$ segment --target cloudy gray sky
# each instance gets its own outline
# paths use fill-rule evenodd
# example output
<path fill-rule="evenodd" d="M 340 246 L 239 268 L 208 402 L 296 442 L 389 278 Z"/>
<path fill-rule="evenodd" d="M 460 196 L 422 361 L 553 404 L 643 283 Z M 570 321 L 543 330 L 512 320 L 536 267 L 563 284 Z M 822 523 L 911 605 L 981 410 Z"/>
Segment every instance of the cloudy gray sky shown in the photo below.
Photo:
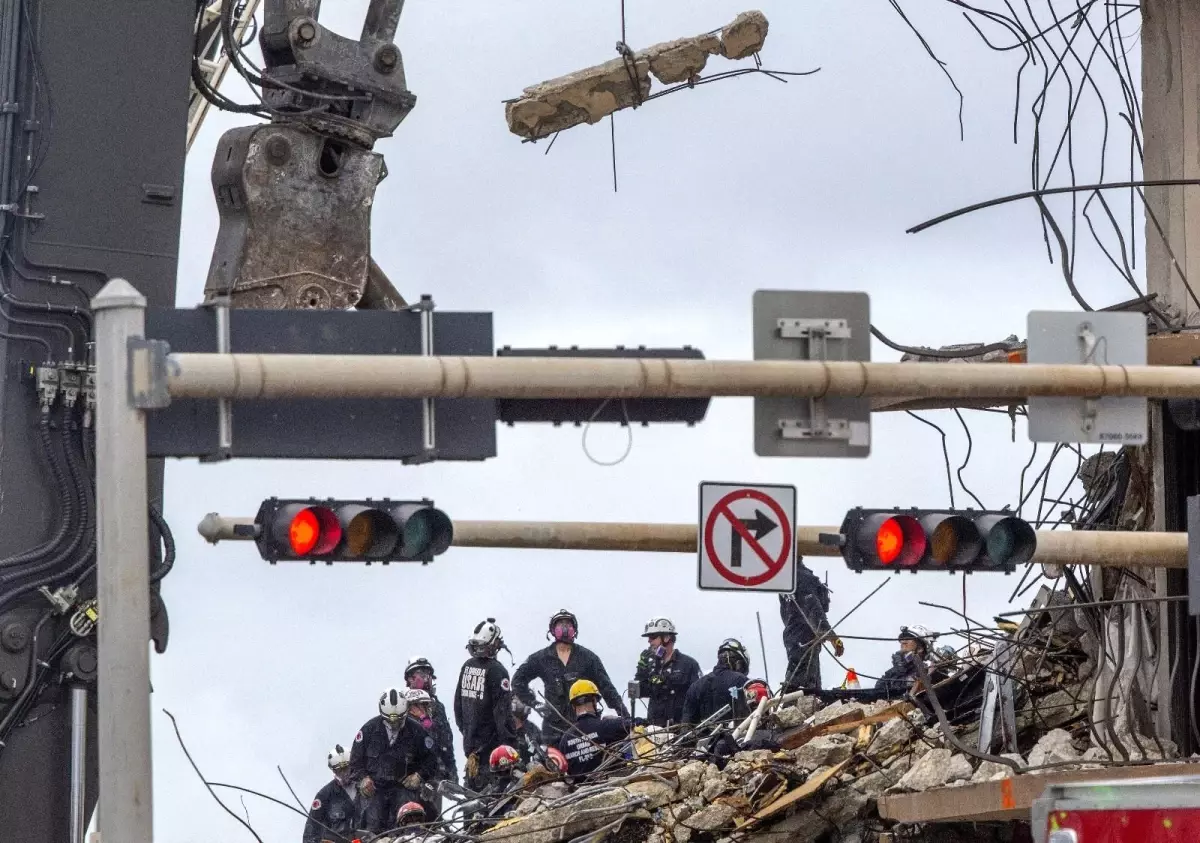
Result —
<path fill-rule="evenodd" d="M 958 141 L 957 97 L 885 0 L 761 0 L 772 27 L 762 59 L 770 69 L 822 71 L 785 85 L 754 75 L 681 93 L 616 117 L 620 193 L 612 193 L 608 125 L 565 131 L 549 155 L 507 133 L 501 103 L 530 84 L 612 57 L 619 31 L 618 2 L 579 4 L 537 0 L 442 3 L 409 1 L 397 37 L 418 105 L 393 138 L 378 145 L 390 167 L 374 212 L 374 255 L 406 296 L 430 292 L 444 309 L 494 311 L 497 344 L 695 345 L 712 358 L 751 358 L 750 301 L 756 288 L 869 291 L 873 321 L 899 342 L 934 344 L 1024 336 L 1027 310 L 1072 308 L 1058 270 L 1046 262 L 1035 210 L 1014 204 L 911 237 L 903 229 L 941 211 L 1028 186 L 1028 146 L 1011 141 L 1012 74 L 1019 59 L 983 51 L 959 16 L 930 3 L 918 13 L 966 94 L 966 141 Z M 836 524 L 850 506 L 942 505 L 948 494 L 938 435 L 906 415 L 876 415 L 872 458 L 864 460 L 765 460 L 753 456 L 750 399 L 721 399 L 697 429 L 637 429 L 628 460 L 606 469 L 587 460 L 577 429 L 501 428 L 498 457 L 484 464 L 407 467 L 389 463 L 239 462 L 217 466 L 178 462 L 167 468 L 167 514 L 179 540 L 179 563 L 163 587 L 173 621 L 169 651 L 153 659 L 156 837 L 173 843 L 249 837 L 213 803 L 188 767 L 160 710 L 171 709 L 207 777 L 287 796 L 274 767 L 282 765 L 305 803 L 326 780 L 325 753 L 334 742 L 348 743 L 413 653 L 432 658 L 448 701 L 470 628 L 487 614 L 497 617 L 518 660 L 543 645 L 547 615 L 565 606 L 581 617 L 581 642 L 599 652 L 619 686 L 631 676 L 645 619 L 665 613 L 681 628 L 679 646 L 709 668 L 718 641 L 732 635 L 754 645 L 753 673 L 763 673 L 754 614 L 762 613 L 769 673 L 777 682 L 785 663 L 775 596 L 698 592 L 695 557 L 687 555 L 453 549 L 431 566 L 354 567 L 267 566 L 247 544 L 204 545 L 193 527 L 207 511 L 249 515 L 268 496 L 431 496 L 454 518 L 693 522 L 701 480 L 793 483 L 802 524 Z M 241 118 L 213 112 L 191 152 L 187 176 L 178 304 L 198 303 L 218 223 L 207 175 L 217 138 Z M 953 616 L 917 605 L 920 599 L 962 606 L 961 578 L 899 577 L 841 627 L 845 634 L 892 635 L 902 622 L 951 629 Z M 1013 444 L 1007 417 L 968 413 L 975 449 L 962 477 L 988 507 L 1015 503 L 1019 473 L 1031 451 L 1021 422 Z M 628 38 L 635 47 L 719 27 L 749 6 L 738 0 L 628 0 Z M 814 559 L 810 565 L 831 582 L 835 618 L 877 585 L 881 577 L 848 573 L 840 560 Z M 1003 609 L 1016 580 L 977 576 L 967 581 L 968 612 L 982 620 Z M 298 840 L 301 817 L 246 796 L 250 819 L 265 840 Z M 868 675 L 885 668 L 892 645 L 847 641 L 846 662 Z M 327 2 L 323 22 L 347 34 L 358 32 L 366 0 Z M 588 437 L 598 458 L 613 458 L 624 448 L 624 432 L 606 428 Z M 966 457 L 966 440 L 952 413 L 935 413 L 947 430 L 954 467 Z M 1111 280 L 1095 277 L 1086 286 L 1098 303 L 1127 298 Z M 826 685 L 841 681 L 838 667 L 825 661 Z M 877 344 L 875 360 L 898 356 Z"/>

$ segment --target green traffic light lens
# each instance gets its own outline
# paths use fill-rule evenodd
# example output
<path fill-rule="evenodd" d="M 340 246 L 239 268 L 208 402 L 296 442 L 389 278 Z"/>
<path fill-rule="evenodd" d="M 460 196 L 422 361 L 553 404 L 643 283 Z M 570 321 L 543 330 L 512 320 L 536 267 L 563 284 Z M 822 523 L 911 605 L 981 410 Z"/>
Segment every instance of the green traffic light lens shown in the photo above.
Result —
<path fill-rule="evenodd" d="M 994 525 L 987 533 L 985 562 L 994 566 L 1011 564 L 1017 566 L 1031 561 L 1036 545 L 1036 535 L 1032 528 L 1025 522 L 1015 518 L 1005 518 Z"/>
<path fill-rule="evenodd" d="M 433 529 L 429 511 L 424 510 L 416 513 L 404 524 L 404 531 L 403 544 L 406 555 L 418 555 L 423 553 L 428 549 L 433 537 Z"/>

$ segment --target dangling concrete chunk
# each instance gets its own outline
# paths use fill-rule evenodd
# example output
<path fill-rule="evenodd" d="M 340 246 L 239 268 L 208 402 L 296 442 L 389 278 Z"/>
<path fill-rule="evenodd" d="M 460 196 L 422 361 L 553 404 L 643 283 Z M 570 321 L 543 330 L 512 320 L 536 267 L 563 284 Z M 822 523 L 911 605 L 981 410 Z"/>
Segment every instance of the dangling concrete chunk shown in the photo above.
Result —
<path fill-rule="evenodd" d="M 663 84 L 676 84 L 696 79 L 706 67 L 709 56 L 718 55 L 734 60 L 747 58 L 762 49 L 768 30 L 768 21 L 760 11 L 748 11 L 739 15 L 718 34 L 712 33 L 657 44 L 637 52 L 526 88 L 520 98 L 506 102 L 506 117 L 510 131 L 523 138 L 537 140 L 580 124 L 593 124 L 619 110 L 640 105 L 651 94 L 651 74 Z"/>

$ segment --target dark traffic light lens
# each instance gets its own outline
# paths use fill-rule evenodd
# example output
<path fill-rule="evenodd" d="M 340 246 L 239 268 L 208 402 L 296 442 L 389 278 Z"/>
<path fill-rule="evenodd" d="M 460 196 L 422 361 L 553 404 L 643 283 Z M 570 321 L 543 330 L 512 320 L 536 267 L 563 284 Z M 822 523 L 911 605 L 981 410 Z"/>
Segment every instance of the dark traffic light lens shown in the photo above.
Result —
<path fill-rule="evenodd" d="M 924 527 L 929 533 L 929 559 L 939 565 L 970 565 L 983 549 L 983 541 L 977 530 L 970 520 L 958 515 L 947 515 L 934 514 L 923 517 L 922 522 Z"/>
<path fill-rule="evenodd" d="M 1000 520 L 988 533 L 986 545 L 987 561 L 994 565 L 1014 564 L 1018 565 L 1026 563 L 1032 558 L 1036 542 L 1036 535 L 1027 523 L 1014 518 Z"/>
<path fill-rule="evenodd" d="M 341 539 L 342 531 L 338 520 L 331 510 L 323 507 L 307 507 L 295 514 L 291 520 L 288 530 L 288 539 L 292 552 L 299 556 L 327 554 L 333 550 Z"/>
<path fill-rule="evenodd" d="M 346 551 L 349 555 L 370 558 L 381 558 L 390 554 L 395 548 L 398 536 L 390 517 L 381 511 L 373 509 L 362 509 L 349 519 L 345 528 Z"/>

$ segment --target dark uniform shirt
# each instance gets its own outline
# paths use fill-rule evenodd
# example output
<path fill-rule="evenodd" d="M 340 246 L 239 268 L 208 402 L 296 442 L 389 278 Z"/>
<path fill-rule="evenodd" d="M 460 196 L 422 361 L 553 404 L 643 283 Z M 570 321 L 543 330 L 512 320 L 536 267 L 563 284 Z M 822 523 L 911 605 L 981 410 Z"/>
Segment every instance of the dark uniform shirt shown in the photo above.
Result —
<path fill-rule="evenodd" d="M 513 725 L 517 738 L 518 743 L 515 747 L 519 752 L 523 761 L 527 764 L 536 757 L 543 740 L 541 730 L 531 720 L 526 719 L 521 726 Z"/>
<path fill-rule="evenodd" d="M 507 670 L 494 658 L 472 657 L 465 662 L 460 672 L 453 703 L 456 724 L 462 734 L 465 755 L 477 754 L 480 766 L 486 768 L 489 755 L 494 748 L 503 744 L 516 746 L 516 738 L 511 725 L 511 686 Z"/>
<path fill-rule="evenodd" d="M 886 689 L 903 694 L 907 692 L 912 684 L 918 677 L 915 661 L 917 654 L 900 650 L 893 654 L 891 667 L 877 680 L 875 688 Z"/>
<path fill-rule="evenodd" d="M 352 780 L 349 786 L 349 791 L 334 778 L 318 791 L 311 805 L 303 835 L 303 843 L 319 843 L 323 840 L 330 840 L 336 843 L 347 843 L 355 837 L 359 821 L 359 808 L 356 785 Z"/>
<path fill-rule="evenodd" d="M 351 767 L 356 777 L 370 776 L 378 787 L 400 782 L 412 773 L 418 773 L 425 782 L 435 780 L 438 768 L 438 759 L 434 750 L 435 740 L 417 721 L 407 717 L 400 723 L 393 740 L 389 736 L 384 717 L 380 715 L 367 722 L 357 734 L 351 750 Z"/>
<path fill-rule="evenodd" d="M 779 594 L 781 620 L 784 624 L 783 641 L 788 657 L 788 664 L 784 691 L 822 688 L 820 673 L 820 647 L 809 646 L 819 635 L 824 636 L 830 631 L 827 615 L 830 603 L 828 589 L 815 574 L 801 562 L 797 567 L 797 584 L 792 594 Z"/>
<path fill-rule="evenodd" d="M 442 702 L 434 698 L 431 712 L 433 723 L 432 735 L 435 741 L 435 751 L 438 756 L 440 769 L 439 776 L 456 782 L 458 777 L 454 744 L 454 735 L 448 720 L 446 709 Z"/>
<path fill-rule="evenodd" d="M 664 726 L 682 723 L 685 697 L 690 687 L 702 674 L 697 660 L 676 650 L 667 663 L 654 656 L 651 650 L 647 649 L 640 656 L 634 677 L 640 685 L 641 696 L 649 698 L 647 718 L 648 723 L 655 726 Z"/>
<path fill-rule="evenodd" d="M 523 702 L 532 708 L 536 706 L 536 700 L 529 686 L 533 679 L 540 678 L 544 685 L 543 693 L 548 707 L 544 714 L 542 728 L 548 738 L 555 739 L 570 726 L 571 707 L 569 701 L 569 691 L 572 684 L 579 679 L 588 679 L 596 684 L 605 703 L 622 717 L 628 717 L 628 710 L 610 679 L 599 657 L 581 645 L 573 644 L 566 665 L 561 661 L 556 650 L 556 644 L 552 644 L 532 654 L 517 670 L 513 679 L 514 691 Z"/>
<path fill-rule="evenodd" d="M 689 689 L 685 698 L 683 717 L 684 722 L 691 725 L 698 725 L 726 705 L 733 703 L 733 708 L 729 717 L 743 717 L 749 713 L 741 690 L 747 680 L 746 675 L 718 664 L 712 671 L 695 682 Z"/>
<path fill-rule="evenodd" d="M 606 757 L 605 748 L 628 737 L 632 726 L 632 721 L 622 717 L 603 718 L 595 714 L 588 713 L 580 716 L 569 730 L 562 735 L 559 741 L 559 748 L 568 761 L 568 774 L 573 777 L 583 776 L 595 770 Z"/>

